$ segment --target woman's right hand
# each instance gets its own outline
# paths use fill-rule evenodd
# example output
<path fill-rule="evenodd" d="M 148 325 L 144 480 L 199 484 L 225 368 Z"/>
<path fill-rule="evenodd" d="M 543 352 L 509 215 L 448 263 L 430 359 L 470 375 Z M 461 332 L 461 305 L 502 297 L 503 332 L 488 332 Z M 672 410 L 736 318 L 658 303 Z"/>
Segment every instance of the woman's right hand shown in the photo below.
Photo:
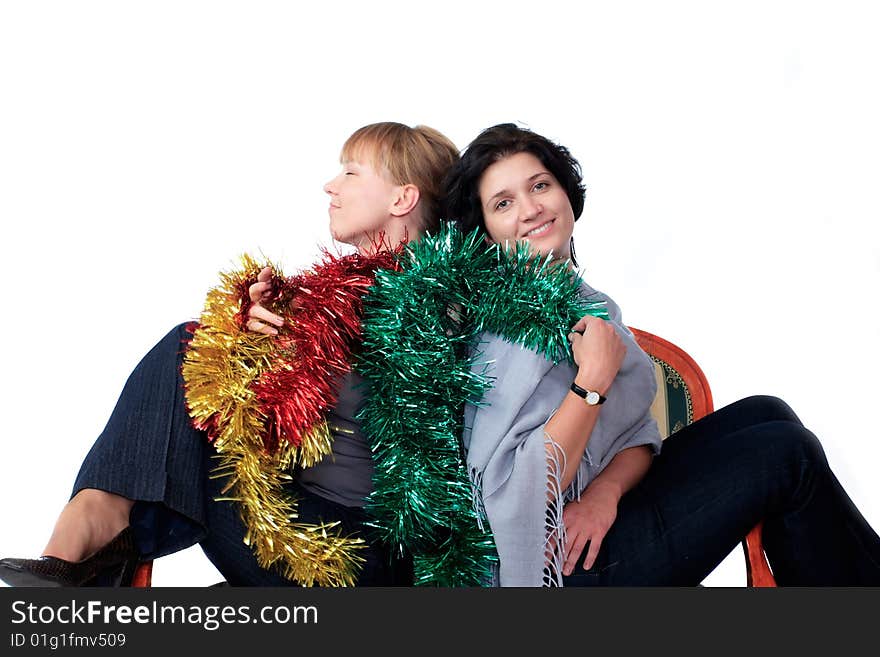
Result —
<path fill-rule="evenodd" d="M 272 276 L 272 268 L 267 266 L 258 275 L 257 282 L 249 286 L 249 295 L 252 304 L 248 313 L 249 320 L 246 325 L 248 330 L 268 335 L 278 335 L 276 327 L 281 327 L 284 323 L 283 318 L 266 309 L 261 303 L 271 298 L 272 292 L 271 280 Z"/>
<path fill-rule="evenodd" d="M 579 369 L 575 381 L 580 385 L 604 395 L 610 387 L 620 368 L 626 353 L 626 346 L 611 322 L 587 314 L 573 326 L 569 335 L 574 359 Z"/>

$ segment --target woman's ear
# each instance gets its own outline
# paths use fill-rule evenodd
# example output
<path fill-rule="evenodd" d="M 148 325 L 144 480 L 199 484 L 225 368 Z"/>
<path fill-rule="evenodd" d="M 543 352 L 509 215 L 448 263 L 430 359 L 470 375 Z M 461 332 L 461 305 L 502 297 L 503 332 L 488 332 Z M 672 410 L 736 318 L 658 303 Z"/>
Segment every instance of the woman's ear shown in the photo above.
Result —
<path fill-rule="evenodd" d="M 420 191 L 418 187 L 412 184 L 406 184 L 399 187 L 394 197 L 392 206 L 390 212 L 393 216 L 403 216 L 412 212 L 418 204 L 420 197 Z"/>

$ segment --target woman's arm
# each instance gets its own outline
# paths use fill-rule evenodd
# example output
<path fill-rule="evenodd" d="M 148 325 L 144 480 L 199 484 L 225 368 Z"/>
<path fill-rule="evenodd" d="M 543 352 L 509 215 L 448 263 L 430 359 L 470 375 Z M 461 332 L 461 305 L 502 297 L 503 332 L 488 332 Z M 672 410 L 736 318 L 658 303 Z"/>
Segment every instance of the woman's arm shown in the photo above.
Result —
<path fill-rule="evenodd" d="M 588 540 L 590 544 L 583 566 L 586 571 L 592 567 L 605 536 L 615 521 L 619 502 L 623 495 L 632 488 L 645 476 L 652 462 L 653 454 L 651 447 L 645 444 L 621 450 L 584 490 L 580 499 L 567 504 L 562 514 L 566 532 L 565 559 L 563 566 L 563 575 L 570 575 Z"/>
<path fill-rule="evenodd" d="M 561 434 L 559 422 L 572 420 L 572 440 L 580 441 L 572 455 L 566 457 L 567 465 L 577 465 L 580 488 L 600 474 L 623 449 L 650 444 L 646 449 L 656 452 L 660 441 L 656 423 L 650 418 L 650 405 L 656 391 L 653 364 L 627 335 L 622 323 L 597 320 L 624 338 L 627 347 L 626 358 L 607 389 L 608 401 L 600 406 L 602 416 L 567 389 L 582 369 L 565 363 L 556 364 L 542 354 L 492 334 L 483 335 L 475 348 L 474 373 L 490 378 L 492 385 L 477 404 L 466 405 L 462 439 L 467 452 L 468 468 L 495 537 L 501 563 L 501 580 L 509 585 L 541 586 L 543 568 L 547 563 L 546 549 L 549 532 L 564 533 L 564 497 L 578 491 L 560 489 L 561 463 L 548 462 L 547 433 Z M 553 576 L 561 579 L 565 554 L 561 551 L 553 556 Z M 576 418 L 583 411 L 597 414 L 588 428 Z M 544 493 L 554 491 L 552 519 L 548 519 L 548 499 Z M 562 404 L 568 396 L 574 404 L 570 418 Z M 596 384 L 585 380 L 583 388 Z M 583 373 L 590 373 L 585 360 Z M 589 439 L 590 451 L 584 448 Z"/>
<path fill-rule="evenodd" d="M 621 450 L 595 478 L 587 488 L 598 485 L 606 488 L 615 495 L 618 502 L 624 494 L 638 484 L 647 472 L 653 460 L 653 453 L 651 447 L 646 444 Z"/>
<path fill-rule="evenodd" d="M 626 347 L 612 322 L 586 315 L 573 327 L 570 336 L 575 361 L 579 366 L 574 381 L 581 387 L 605 395 L 616 377 L 626 353 Z M 561 490 L 567 488 L 576 474 L 580 461 L 602 408 L 601 405 L 590 406 L 582 398 L 569 390 L 553 417 L 545 424 L 545 432 L 556 446 L 562 449 L 565 455 L 565 467 L 561 474 Z M 548 458 L 554 459 L 557 448 L 551 444 L 547 444 Z"/>

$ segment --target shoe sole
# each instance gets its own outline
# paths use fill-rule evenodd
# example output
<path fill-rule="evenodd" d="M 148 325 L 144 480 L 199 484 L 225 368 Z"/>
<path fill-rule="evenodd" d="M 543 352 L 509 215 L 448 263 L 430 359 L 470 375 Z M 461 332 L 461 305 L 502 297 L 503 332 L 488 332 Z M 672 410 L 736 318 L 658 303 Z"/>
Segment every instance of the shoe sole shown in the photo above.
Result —
<path fill-rule="evenodd" d="M 0 579 L 11 587 L 41 587 L 52 588 L 63 587 L 62 583 L 56 580 L 50 580 L 28 571 L 12 567 L 7 564 L 0 564 Z"/>

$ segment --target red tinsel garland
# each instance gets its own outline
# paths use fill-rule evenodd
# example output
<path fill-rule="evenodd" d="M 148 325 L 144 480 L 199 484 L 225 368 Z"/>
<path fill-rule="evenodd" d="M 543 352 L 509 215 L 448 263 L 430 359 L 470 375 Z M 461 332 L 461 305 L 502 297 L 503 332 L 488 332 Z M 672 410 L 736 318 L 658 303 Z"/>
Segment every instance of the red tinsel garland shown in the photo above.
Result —
<path fill-rule="evenodd" d="M 363 296 L 372 284 L 377 268 L 394 269 L 397 265 L 395 255 L 386 251 L 367 257 L 357 254 L 337 258 L 324 251 L 324 261 L 308 272 L 288 278 L 277 277 L 273 283 L 274 297 L 268 304 L 274 307 L 288 306 L 288 313 L 278 337 L 288 348 L 281 350 L 285 355 L 253 385 L 262 412 L 268 419 L 265 447 L 272 453 L 283 439 L 298 447 L 306 433 L 316 425 L 337 402 L 339 381 L 351 368 L 352 351 L 360 341 L 360 323 Z"/>
<path fill-rule="evenodd" d="M 221 275 L 222 285 L 209 291 L 201 321 L 185 354 L 183 369 L 188 407 L 194 425 L 207 431 L 221 458 L 216 474 L 228 477 L 223 498 L 239 502 L 247 531 L 245 539 L 263 567 L 278 565 L 284 575 L 304 585 L 349 585 L 355 582 L 364 540 L 345 536 L 338 523 L 312 525 L 298 522 L 297 501 L 283 490 L 293 464 L 309 468 L 331 451 L 332 434 L 324 418 L 337 401 L 340 379 L 350 370 L 352 358 L 361 341 L 360 320 L 363 296 L 372 284 L 377 269 L 397 269 L 397 250 L 366 257 L 358 254 L 340 257 L 324 252 L 322 261 L 307 272 L 287 278 L 273 267 L 272 297 L 262 304 L 286 320 L 276 337 L 248 331 L 249 287 L 256 282 L 261 266 L 247 255 L 243 257 L 244 270 Z"/>

